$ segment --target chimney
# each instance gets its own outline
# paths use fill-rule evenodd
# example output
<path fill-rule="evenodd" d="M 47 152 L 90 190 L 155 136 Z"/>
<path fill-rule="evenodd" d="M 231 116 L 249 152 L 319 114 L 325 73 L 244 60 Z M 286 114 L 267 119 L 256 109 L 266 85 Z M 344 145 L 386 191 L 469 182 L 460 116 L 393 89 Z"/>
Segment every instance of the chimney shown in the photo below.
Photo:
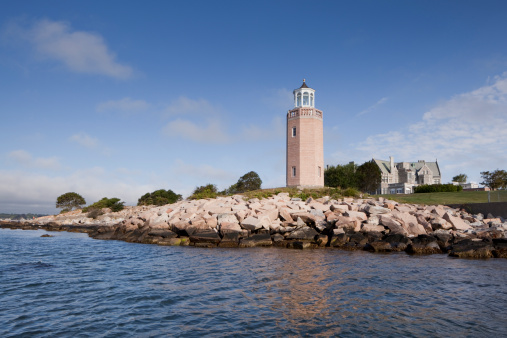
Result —
<path fill-rule="evenodd" d="M 394 169 L 394 160 L 392 156 L 388 157 L 390 158 L 390 171 L 392 172 Z"/>

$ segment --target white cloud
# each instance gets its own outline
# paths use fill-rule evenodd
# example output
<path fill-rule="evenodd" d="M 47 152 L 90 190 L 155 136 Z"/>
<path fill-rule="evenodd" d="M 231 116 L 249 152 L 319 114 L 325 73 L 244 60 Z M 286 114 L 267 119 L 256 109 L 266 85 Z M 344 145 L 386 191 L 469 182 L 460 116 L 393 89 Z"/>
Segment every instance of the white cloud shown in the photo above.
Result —
<path fill-rule="evenodd" d="M 24 150 L 16 150 L 9 153 L 8 156 L 11 160 L 13 160 L 17 163 L 22 165 L 25 167 L 41 169 L 50 169 L 55 170 L 60 169 L 61 166 L 59 162 L 58 158 L 54 157 L 42 158 L 43 157 L 35 158 L 28 152 Z"/>
<path fill-rule="evenodd" d="M 134 100 L 128 97 L 126 97 L 119 100 L 111 100 L 99 103 L 96 109 L 99 112 L 118 112 L 131 113 L 135 113 L 147 110 L 151 106 L 146 101 L 142 100 Z"/>
<path fill-rule="evenodd" d="M 241 138 L 248 142 L 256 142 L 265 141 L 282 140 L 285 135 L 285 131 L 286 127 L 284 122 L 281 117 L 277 117 L 272 120 L 271 125 L 267 126 L 250 125 L 243 128 Z"/>
<path fill-rule="evenodd" d="M 199 115 L 214 116 L 218 114 L 220 110 L 220 108 L 214 106 L 208 101 L 204 99 L 199 99 L 195 100 L 182 96 L 177 99 L 164 109 L 165 113 L 170 116 L 177 115 Z"/>
<path fill-rule="evenodd" d="M 30 42 L 40 57 L 55 60 L 63 63 L 69 70 L 80 73 L 88 73 L 99 74 L 121 79 L 125 79 L 131 77 L 133 73 L 132 68 L 117 62 L 115 54 L 108 47 L 102 36 L 96 33 L 90 32 L 73 30 L 68 23 L 44 19 L 34 22 L 31 27 L 11 27 L 7 29 L 7 34 L 14 34 L 19 37 Z"/>
<path fill-rule="evenodd" d="M 291 107 L 290 104 L 294 101 L 293 92 L 285 88 L 276 89 L 269 92 L 261 101 L 265 104 L 272 107 L 277 110 L 286 111 Z"/>
<path fill-rule="evenodd" d="M 52 213 L 58 212 L 55 207 L 56 198 L 66 192 L 76 192 L 82 195 L 89 204 L 99 200 L 103 197 L 117 197 L 131 205 L 135 205 L 138 198 L 147 192 L 155 190 L 153 185 L 134 183 L 127 178 L 118 176 L 117 172 L 108 172 L 99 166 L 76 171 L 66 176 L 51 177 L 51 176 L 18 171 L 0 171 L 0 206 L 2 206 L 2 212 L 29 212 Z"/>
<path fill-rule="evenodd" d="M 205 123 L 205 125 L 199 125 L 191 121 L 182 119 L 177 119 L 168 123 L 163 130 L 164 134 L 169 137 L 174 138 L 193 141 L 193 142 L 209 144 L 218 144 L 230 142 L 229 136 L 223 131 L 223 128 L 217 120 L 210 120 Z"/>
<path fill-rule="evenodd" d="M 387 97 L 384 97 L 379 100 L 373 105 L 369 107 L 357 114 L 357 116 L 360 116 L 370 112 L 374 110 L 379 106 L 385 103 L 388 99 Z"/>
<path fill-rule="evenodd" d="M 495 77 L 494 83 L 470 92 L 457 95 L 439 104 L 424 114 L 421 121 L 408 126 L 405 130 L 399 130 L 371 136 L 359 144 L 356 149 L 372 157 L 387 159 L 390 154 L 396 156 L 398 160 L 412 161 L 420 159 L 431 160 L 438 159 L 444 176 L 449 178 L 460 172 L 467 173 L 472 180 L 479 180 L 479 172 L 485 170 L 493 170 L 507 167 L 507 98 L 507 72 L 503 76 Z"/>
<path fill-rule="evenodd" d="M 99 143 L 98 139 L 94 138 L 91 136 L 83 132 L 81 132 L 71 136 L 69 139 L 71 141 L 81 145 L 87 148 L 93 148 L 97 147 Z"/>

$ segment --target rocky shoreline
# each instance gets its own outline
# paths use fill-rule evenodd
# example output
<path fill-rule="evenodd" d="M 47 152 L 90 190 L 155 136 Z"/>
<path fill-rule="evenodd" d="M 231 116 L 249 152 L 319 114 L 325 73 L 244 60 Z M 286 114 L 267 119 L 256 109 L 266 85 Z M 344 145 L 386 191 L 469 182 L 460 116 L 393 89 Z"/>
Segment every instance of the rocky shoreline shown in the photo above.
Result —
<path fill-rule="evenodd" d="M 430 206 L 403 204 L 381 198 L 377 199 L 349 199 L 333 200 L 327 197 L 303 201 L 297 198 L 290 198 L 286 192 L 261 200 L 255 198 L 247 201 L 240 195 L 201 200 L 187 200 L 164 206 L 148 206 L 127 207 L 118 213 L 105 209 L 104 214 L 93 220 L 79 210 L 53 216 L 47 216 L 24 222 L 2 221 L 0 227 L 13 229 L 84 232 L 94 239 L 117 240 L 139 243 L 165 245 L 188 245 L 198 247 L 265 247 L 272 246 L 297 249 L 320 248 L 334 248 L 346 250 L 364 250 L 372 252 L 397 252 L 404 251 L 409 254 L 438 254 L 447 253 L 451 256 L 463 258 L 507 258 L 507 220 L 491 215 L 471 215 L 464 211 L 443 206 Z"/>

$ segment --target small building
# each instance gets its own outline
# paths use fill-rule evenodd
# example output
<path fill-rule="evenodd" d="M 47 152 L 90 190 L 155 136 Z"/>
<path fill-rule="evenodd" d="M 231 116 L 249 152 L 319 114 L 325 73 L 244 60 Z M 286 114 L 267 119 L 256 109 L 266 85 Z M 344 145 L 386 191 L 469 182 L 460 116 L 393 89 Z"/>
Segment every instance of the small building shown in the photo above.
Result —
<path fill-rule="evenodd" d="M 414 187 L 426 184 L 428 185 L 441 183 L 441 173 L 437 161 L 433 162 L 427 162 L 424 160 L 420 160 L 416 162 L 399 162 L 395 163 L 393 157 L 390 157 L 389 161 L 374 159 L 374 161 L 379 167 L 381 171 L 381 183 L 377 191 L 377 194 L 410 194 L 414 192 Z"/>

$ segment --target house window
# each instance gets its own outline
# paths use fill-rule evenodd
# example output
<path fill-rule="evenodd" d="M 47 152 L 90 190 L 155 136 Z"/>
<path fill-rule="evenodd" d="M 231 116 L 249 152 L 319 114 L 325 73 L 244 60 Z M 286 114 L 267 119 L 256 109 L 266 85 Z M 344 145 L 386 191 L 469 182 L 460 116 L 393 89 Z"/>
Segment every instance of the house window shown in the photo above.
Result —
<path fill-rule="evenodd" d="M 295 177 L 296 177 L 296 168 L 294 165 L 292 168 L 292 176 Z"/>
<path fill-rule="evenodd" d="M 292 127 L 292 137 L 296 137 L 296 127 Z"/>

